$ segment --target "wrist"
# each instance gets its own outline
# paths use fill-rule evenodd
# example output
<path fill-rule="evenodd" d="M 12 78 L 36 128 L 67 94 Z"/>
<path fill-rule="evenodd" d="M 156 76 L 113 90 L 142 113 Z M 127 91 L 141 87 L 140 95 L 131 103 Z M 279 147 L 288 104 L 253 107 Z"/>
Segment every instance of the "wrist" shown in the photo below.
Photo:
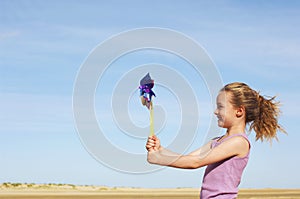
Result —
<path fill-rule="evenodd" d="M 165 148 L 161 146 L 160 145 L 158 149 L 159 151 L 160 152 L 161 152 L 165 150 Z"/>

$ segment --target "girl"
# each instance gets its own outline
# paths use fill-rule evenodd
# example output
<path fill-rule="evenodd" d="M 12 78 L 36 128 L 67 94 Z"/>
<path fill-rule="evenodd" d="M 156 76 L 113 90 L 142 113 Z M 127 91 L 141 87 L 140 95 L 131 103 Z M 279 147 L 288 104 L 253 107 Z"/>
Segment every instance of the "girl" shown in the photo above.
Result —
<path fill-rule="evenodd" d="M 146 144 L 146 148 L 148 151 L 147 159 L 149 163 L 185 169 L 193 169 L 207 166 L 203 179 L 200 197 L 202 199 L 212 198 L 225 199 L 232 199 L 237 197 L 238 190 L 238 186 L 240 182 L 243 171 L 247 164 L 250 151 L 250 143 L 245 132 L 247 123 L 250 125 L 250 131 L 253 129 L 256 133 L 256 140 L 266 140 L 270 141 L 274 138 L 277 138 L 276 134 L 278 130 L 284 132 L 284 129 L 278 124 L 277 120 L 279 112 L 278 105 L 280 104 L 274 102 L 274 98 L 266 99 L 257 92 L 244 83 L 235 82 L 224 86 L 220 91 L 216 101 L 217 107 L 214 113 L 218 119 L 218 126 L 227 129 L 226 134 L 212 140 L 200 148 L 186 155 L 177 154 L 166 149 L 160 145 L 160 140 L 155 136 L 150 136 Z"/>

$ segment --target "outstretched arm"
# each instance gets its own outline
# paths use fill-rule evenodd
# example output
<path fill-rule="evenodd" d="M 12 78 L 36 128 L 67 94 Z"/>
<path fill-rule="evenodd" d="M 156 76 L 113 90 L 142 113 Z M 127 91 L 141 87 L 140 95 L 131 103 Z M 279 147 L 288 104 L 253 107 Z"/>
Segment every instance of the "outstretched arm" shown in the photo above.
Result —
<path fill-rule="evenodd" d="M 211 148 L 212 140 L 208 142 L 204 145 L 198 149 L 188 154 L 188 155 L 195 156 L 199 156 L 203 157 L 205 156 L 210 152 Z"/>
<path fill-rule="evenodd" d="M 211 149 L 211 142 L 213 141 L 210 141 L 206 144 L 198 149 L 192 152 L 185 156 L 174 152 L 167 149 L 161 146 L 159 138 L 154 135 L 155 136 L 149 136 L 147 141 L 146 148 L 148 151 L 148 162 L 153 164 L 157 164 L 165 166 L 173 166 L 170 164 L 179 158 L 180 158 L 182 162 L 186 161 L 187 165 L 182 167 L 184 167 L 185 168 L 192 168 L 192 166 L 189 166 L 190 162 L 194 162 L 196 160 L 192 160 L 195 158 L 196 159 L 200 157 L 203 157 L 207 155 Z M 159 159 L 164 159 L 164 161 L 159 161 Z M 181 167 L 179 166 L 174 165 L 173 167 Z"/>
<path fill-rule="evenodd" d="M 148 159 L 147 159 L 149 163 L 178 168 L 189 169 L 193 169 L 205 166 L 214 163 L 227 159 L 227 158 L 239 155 L 241 151 L 249 150 L 249 145 L 247 141 L 243 138 L 239 137 L 234 137 L 224 142 L 218 146 L 214 148 L 207 151 L 205 155 L 200 155 L 207 147 L 209 145 L 204 145 L 205 147 L 197 150 L 187 155 L 166 155 L 160 150 L 150 150 L 148 153 Z"/>

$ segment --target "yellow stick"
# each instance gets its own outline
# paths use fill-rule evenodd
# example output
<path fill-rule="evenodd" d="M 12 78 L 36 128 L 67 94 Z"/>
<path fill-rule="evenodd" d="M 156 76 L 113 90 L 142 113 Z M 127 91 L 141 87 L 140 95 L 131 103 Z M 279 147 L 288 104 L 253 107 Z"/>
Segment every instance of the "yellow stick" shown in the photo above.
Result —
<path fill-rule="evenodd" d="M 151 101 L 150 110 L 150 136 L 153 136 L 154 134 L 154 125 L 153 110 L 153 105 Z"/>

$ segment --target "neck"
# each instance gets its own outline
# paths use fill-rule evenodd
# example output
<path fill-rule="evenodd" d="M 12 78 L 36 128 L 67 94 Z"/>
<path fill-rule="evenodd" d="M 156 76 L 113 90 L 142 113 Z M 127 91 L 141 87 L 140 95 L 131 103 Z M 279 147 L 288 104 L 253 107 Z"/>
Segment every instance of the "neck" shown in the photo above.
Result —
<path fill-rule="evenodd" d="M 234 126 L 227 128 L 226 134 L 229 135 L 240 134 L 245 132 L 245 127 L 247 126 L 243 125 L 236 125 L 238 126 Z"/>

